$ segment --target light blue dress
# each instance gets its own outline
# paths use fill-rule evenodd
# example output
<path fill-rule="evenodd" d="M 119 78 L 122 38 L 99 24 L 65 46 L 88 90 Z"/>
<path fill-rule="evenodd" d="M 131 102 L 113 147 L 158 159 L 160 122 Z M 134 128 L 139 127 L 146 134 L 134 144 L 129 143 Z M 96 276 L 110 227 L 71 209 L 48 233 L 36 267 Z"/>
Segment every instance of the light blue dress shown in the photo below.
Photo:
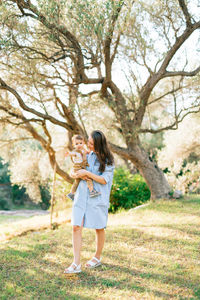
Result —
<path fill-rule="evenodd" d="M 96 155 L 93 151 L 87 156 L 89 167 L 87 167 L 87 170 L 97 175 L 101 176 L 105 179 L 106 183 L 105 185 L 98 183 L 93 180 L 94 188 L 102 194 L 98 196 L 90 198 L 89 194 L 89 190 L 87 184 L 85 180 L 81 180 L 77 189 L 74 200 L 72 211 L 72 225 L 76 225 L 81 226 L 83 218 L 84 218 L 83 226 L 87 228 L 99 229 L 106 228 L 108 215 L 109 201 L 110 193 L 113 179 L 114 165 L 106 165 L 105 172 L 99 172 L 99 168 L 100 164 Z"/>

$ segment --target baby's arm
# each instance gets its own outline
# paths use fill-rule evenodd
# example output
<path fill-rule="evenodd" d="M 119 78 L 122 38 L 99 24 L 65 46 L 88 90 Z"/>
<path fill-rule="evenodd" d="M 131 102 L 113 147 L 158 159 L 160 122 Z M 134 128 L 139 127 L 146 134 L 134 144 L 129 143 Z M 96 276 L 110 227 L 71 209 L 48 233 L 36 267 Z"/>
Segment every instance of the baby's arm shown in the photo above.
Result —
<path fill-rule="evenodd" d="M 65 154 L 65 156 L 72 156 L 70 157 L 76 156 L 76 153 L 75 153 L 71 151 L 66 151 Z"/>

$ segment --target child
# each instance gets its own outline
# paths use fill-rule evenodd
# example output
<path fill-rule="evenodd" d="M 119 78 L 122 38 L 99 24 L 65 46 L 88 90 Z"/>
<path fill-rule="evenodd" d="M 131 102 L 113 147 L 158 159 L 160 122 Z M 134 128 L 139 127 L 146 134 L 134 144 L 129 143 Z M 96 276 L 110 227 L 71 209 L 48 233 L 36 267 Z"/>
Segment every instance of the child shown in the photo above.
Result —
<path fill-rule="evenodd" d="M 80 135 L 74 135 L 72 139 L 72 144 L 74 148 L 74 150 L 72 152 L 68 151 L 66 152 L 66 156 L 70 156 L 72 160 L 73 164 L 74 163 L 72 172 L 75 173 L 79 170 L 81 169 L 85 169 L 88 165 L 86 156 L 89 152 L 85 149 L 85 145 L 83 137 Z M 89 189 L 90 193 L 90 197 L 95 197 L 101 194 L 101 193 L 96 191 L 93 186 L 93 182 L 91 179 L 87 179 L 87 185 Z M 77 178 L 74 182 L 71 189 L 69 194 L 67 195 L 73 202 L 74 198 L 74 195 L 81 179 Z"/>

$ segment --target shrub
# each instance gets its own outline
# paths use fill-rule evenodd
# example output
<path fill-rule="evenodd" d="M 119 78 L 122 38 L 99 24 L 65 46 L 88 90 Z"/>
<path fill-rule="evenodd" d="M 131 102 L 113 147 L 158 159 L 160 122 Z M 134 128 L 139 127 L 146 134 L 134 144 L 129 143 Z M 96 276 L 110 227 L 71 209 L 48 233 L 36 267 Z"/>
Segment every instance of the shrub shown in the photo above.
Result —
<path fill-rule="evenodd" d="M 0 199 L 0 210 L 9 210 L 8 204 L 6 200 L 2 199 Z"/>
<path fill-rule="evenodd" d="M 144 180 L 141 176 L 137 174 L 135 175 L 131 174 L 128 170 L 121 168 L 117 168 L 114 173 L 113 184 L 111 192 L 110 201 L 110 206 L 109 210 L 110 212 L 114 212 L 121 208 L 129 209 L 133 207 L 137 206 L 145 202 L 149 199 L 150 199 L 150 191 L 147 185 Z"/>
<path fill-rule="evenodd" d="M 25 194 L 25 190 L 26 191 L 24 187 L 22 187 L 22 188 L 17 185 L 13 184 L 11 188 L 11 192 L 12 202 L 17 205 L 24 205 L 24 201 L 26 196 Z"/>
<path fill-rule="evenodd" d="M 47 210 L 50 206 L 51 196 L 50 191 L 48 185 L 44 186 L 40 186 L 40 188 L 41 198 L 42 202 L 40 202 L 40 205 L 42 209 Z"/>
<path fill-rule="evenodd" d="M 1 156 L 0 158 L 0 183 L 9 183 L 10 181 L 10 177 L 8 169 L 8 163 L 4 164 L 3 163 Z"/>

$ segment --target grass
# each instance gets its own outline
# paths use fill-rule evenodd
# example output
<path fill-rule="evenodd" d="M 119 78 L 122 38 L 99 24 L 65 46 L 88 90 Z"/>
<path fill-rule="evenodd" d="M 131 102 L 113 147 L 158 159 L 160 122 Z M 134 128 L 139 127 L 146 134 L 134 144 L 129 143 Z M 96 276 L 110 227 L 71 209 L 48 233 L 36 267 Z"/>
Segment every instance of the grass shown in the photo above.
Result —
<path fill-rule="evenodd" d="M 0 299 L 27 299 L 41 300 L 52 299 L 76 300 L 131 299 L 200 299 L 200 253 L 200 236 L 199 232 L 200 220 L 200 196 L 192 196 L 182 200 L 174 201 L 163 200 L 135 210 L 123 211 L 109 216 L 109 223 L 106 232 L 106 241 L 103 254 L 103 266 L 93 270 L 87 270 L 83 267 L 83 272 L 78 275 L 68 276 L 63 274 L 63 269 L 72 262 L 73 256 L 71 244 L 71 224 L 64 224 L 54 231 L 48 229 L 40 232 L 32 232 L 24 236 L 16 237 L 0 246 Z M 95 250 L 94 231 L 84 229 L 83 234 L 82 265 L 92 256 Z"/>
<path fill-rule="evenodd" d="M 16 221 L 26 219 L 26 217 L 18 216 L 14 216 L 0 215 L 0 225 L 4 225 L 2 224 L 9 225 L 7 224 L 12 223 Z"/>
<path fill-rule="evenodd" d="M 50 214 L 46 215 L 37 215 L 33 216 L 27 215 L 21 216 L 7 215 L 9 216 L 1 215 L 0 216 L 0 242 L 8 240 L 16 236 L 18 236 L 26 234 L 27 232 L 41 230 L 50 227 Z M 65 223 L 70 221 L 70 217 L 71 211 L 69 208 L 56 213 L 57 214 L 53 216 L 53 223 L 56 224 L 60 224 L 65 222 Z"/>

